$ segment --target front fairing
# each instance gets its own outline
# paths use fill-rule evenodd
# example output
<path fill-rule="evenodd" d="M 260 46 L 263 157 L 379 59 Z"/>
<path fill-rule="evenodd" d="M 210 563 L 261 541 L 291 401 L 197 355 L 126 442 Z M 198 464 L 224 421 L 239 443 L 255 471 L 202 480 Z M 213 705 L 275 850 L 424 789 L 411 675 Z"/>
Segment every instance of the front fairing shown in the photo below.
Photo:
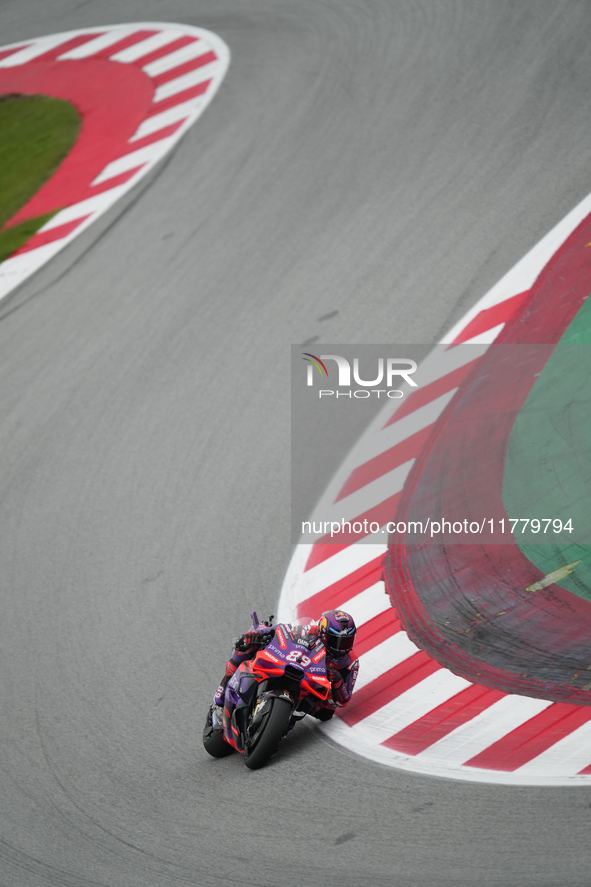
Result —
<path fill-rule="evenodd" d="M 259 682 L 249 667 L 249 663 L 243 663 L 234 674 L 227 684 L 224 703 L 223 726 L 225 740 L 242 752 L 243 744 L 243 738 L 246 719 L 253 697 L 259 686 Z"/>
<path fill-rule="evenodd" d="M 281 624 L 276 627 L 273 641 L 263 650 L 258 653 L 253 662 L 253 669 L 275 675 L 298 675 L 301 679 L 301 695 L 311 695 L 320 700 L 325 700 L 330 692 L 330 685 L 326 671 L 326 651 L 315 630 L 316 626 L 303 622 L 297 625 Z"/>

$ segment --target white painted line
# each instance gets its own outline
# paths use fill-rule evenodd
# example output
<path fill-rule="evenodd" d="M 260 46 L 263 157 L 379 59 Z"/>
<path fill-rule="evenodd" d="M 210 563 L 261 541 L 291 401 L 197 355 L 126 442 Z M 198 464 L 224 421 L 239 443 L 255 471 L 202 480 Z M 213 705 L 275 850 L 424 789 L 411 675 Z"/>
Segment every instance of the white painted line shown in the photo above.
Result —
<path fill-rule="evenodd" d="M 391 604 L 390 599 L 385 590 L 385 586 L 383 581 L 379 581 L 338 606 L 351 615 L 354 619 L 357 629 L 363 625 L 382 613 L 391 609 Z"/>
<path fill-rule="evenodd" d="M 147 65 L 142 69 L 151 77 L 155 77 L 196 58 L 213 48 L 208 45 L 206 41 L 201 39 L 196 41 L 161 58 Z"/>
<path fill-rule="evenodd" d="M 466 345 L 484 344 L 489 345 L 495 341 L 506 324 L 502 323 L 497 326 L 478 335 L 461 344 Z"/>
<path fill-rule="evenodd" d="M 297 584 L 298 599 L 303 601 L 353 573 L 387 551 L 387 535 L 378 533 L 368 537 L 368 541 L 358 542 L 343 549 L 311 569 L 293 577 Z M 307 549 L 306 556 L 307 561 L 312 546 L 301 545 L 301 549 Z M 381 544 L 375 542 L 379 537 Z"/>
<path fill-rule="evenodd" d="M 332 719 L 327 725 L 313 725 L 318 731 L 334 742 L 364 758 L 383 765 L 428 776 L 435 776 L 469 782 L 532 786 L 565 786 L 584 785 L 589 786 L 590 782 L 588 776 L 566 778 L 549 772 L 543 776 L 524 774 L 520 771 L 510 772 L 484 770 L 469 767 L 451 766 L 439 762 L 421 761 L 420 757 L 399 753 L 380 745 L 373 745 L 367 741 L 361 724 L 351 729 L 337 717 Z"/>
<path fill-rule="evenodd" d="M 74 35 L 74 32 L 64 32 L 58 34 L 52 35 L 35 41 L 30 45 L 20 51 L 0 60 L 0 68 L 7 68 L 14 67 L 28 63 L 46 52 L 55 48 L 64 43 Z M 1 47 L 4 49 L 9 47 Z"/>
<path fill-rule="evenodd" d="M 206 64 L 194 71 L 190 72 L 167 83 L 157 88 L 154 98 L 155 103 L 159 102 L 185 90 L 211 79 L 220 63 L 216 60 Z"/>
<path fill-rule="evenodd" d="M 124 192 L 126 185 L 121 185 L 73 205 L 59 212 L 46 223 L 38 232 L 44 232 L 93 213 L 103 212 L 119 199 Z"/>
<path fill-rule="evenodd" d="M 543 776 L 549 772 L 554 773 L 560 773 L 567 777 L 574 776 L 583 769 L 591 765 L 591 723 L 589 721 L 558 741 L 545 751 L 518 769 L 519 775 Z"/>
<path fill-rule="evenodd" d="M 14 55 L 18 51 L 24 50 L 32 44 L 37 41 L 23 41 L 16 44 L 7 45 L 2 47 L 2 51 L 11 50 Z"/>
<path fill-rule="evenodd" d="M 92 185 L 97 185 L 122 173 L 147 163 L 156 161 L 166 153 L 177 139 L 173 135 L 125 155 L 108 164 L 100 174 L 93 180 Z"/>
<path fill-rule="evenodd" d="M 412 435 L 432 425 L 438 418 L 451 400 L 458 389 L 454 388 L 448 392 L 418 408 L 393 424 L 386 427 L 369 438 L 363 447 L 356 447 L 354 455 L 348 467 L 350 472 L 402 442 Z"/>
<path fill-rule="evenodd" d="M 445 702 L 470 685 L 470 682 L 456 675 L 444 668 L 440 668 L 361 721 L 355 727 L 361 727 L 365 736 L 370 736 L 372 745 L 380 744 Z"/>
<path fill-rule="evenodd" d="M 411 459 L 344 498 L 332 505 L 327 505 L 321 510 L 315 512 L 313 519 L 323 524 L 332 521 L 339 523 L 342 519 L 351 523 L 355 522 L 360 516 L 402 490 L 407 477 L 415 460 Z M 313 542 L 325 535 L 324 530 L 316 536 L 306 533 L 306 541 Z M 339 543 L 339 534 L 335 532 L 333 541 Z"/>
<path fill-rule="evenodd" d="M 110 56 L 110 60 L 125 63 L 131 63 L 159 49 L 183 36 L 183 30 L 171 28 L 162 31 L 136 44 Z"/>
<path fill-rule="evenodd" d="M 460 765 L 471 759 L 554 703 L 550 701 L 514 695 L 509 695 L 497 701 L 470 720 L 454 730 L 420 753 L 417 758 Z"/>
<path fill-rule="evenodd" d="M 415 376 L 421 387 L 436 381 L 476 359 L 485 355 L 488 349 L 487 345 L 478 346 L 477 342 L 473 348 L 461 347 L 448 348 L 448 346 L 439 344 L 431 351 L 420 365 Z"/>
<path fill-rule="evenodd" d="M 334 502 L 342 489 L 346 480 L 353 469 L 389 448 L 388 446 L 381 447 L 381 436 L 389 433 L 398 424 L 387 425 L 391 420 L 395 419 L 396 413 L 405 403 L 412 390 L 418 393 L 427 385 L 436 381 L 475 360 L 486 353 L 488 346 L 477 343 L 471 347 L 457 347 L 450 349 L 444 345 L 438 345 L 431 351 L 420 365 L 416 374 L 416 381 L 420 387 L 416 390 L 406 386 L 405 399 L 397 401 L 394 407 L 387 403 L 378 414 L 359 441 L 354 447 L 330 482 L 313 515 L 328 503 Z M 412 412 L 404 419 L 406 427 L 412 427 L 418 410 Z M 410 434 L 421 428 L 411 429 Z M 451 394 L 442 396 L 452 399 Z M 412 409 L 412 399 L 410 405 Z"/>
<path fill-rule="evenodd" d="M 106 33 L 73 49 L 58 56 L 58 60 L 72 60 L 89 58 L 91 56 L 116 43 L 125 37 L 141 29 L 137 25 L 120 26 L 114 30 L 110 30 Z"/>
<path fill-rule="evenodd" d="M 5 260 L 0 266 L 0 299 L 4 297 L 24 280 L 57 254 L 63 247 L 63 239 Z"/>
<path fill-rule="evenodd" d="M 404 631 L 400 631 L 385 640 L 369 651 L 359 657 L 359 674 L 354 690 L 359 690 L 379 677 L 385 672 L 401 663 L 420 651 Z"/>
<path fill-rule="evenodd" d="M 159 114 L 153 115 L 141 123 L 136 132 L 129 141 L 132 142 L 143 138 L 180 120 L 186 119 L 207 102 L 206 97 L 202 95 L 181 104 L 175 106 Z"/>

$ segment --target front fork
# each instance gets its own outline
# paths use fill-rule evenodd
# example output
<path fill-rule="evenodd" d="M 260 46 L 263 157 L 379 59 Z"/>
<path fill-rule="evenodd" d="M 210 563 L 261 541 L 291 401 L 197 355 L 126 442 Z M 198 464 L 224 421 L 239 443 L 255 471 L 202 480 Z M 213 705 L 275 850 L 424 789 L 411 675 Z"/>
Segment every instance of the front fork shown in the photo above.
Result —
<path fill-rule="evenodd" d="M 248 714 L 255 694 L 260 685 L 256 677 L 243 663 L 231 678 L 226 688 L 224 703 L 223 723 L 224 737 L 226 741 L 240 752 L 244 752 L 244 743 L 247 727 Z"/>

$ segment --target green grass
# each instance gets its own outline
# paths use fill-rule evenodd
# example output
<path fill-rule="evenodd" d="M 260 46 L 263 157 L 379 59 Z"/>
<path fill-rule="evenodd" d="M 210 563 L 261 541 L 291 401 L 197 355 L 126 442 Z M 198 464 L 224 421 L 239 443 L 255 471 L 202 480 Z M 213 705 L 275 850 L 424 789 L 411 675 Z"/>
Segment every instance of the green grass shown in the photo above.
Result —
<path fill-rule="evenodd" d="M 4 228 L 6 224 L 55 172 L 74 144 L 80 131 L 81 119 L 76 109 L 67 101 L 40 95 L 9 95 L 0 97 L 0 229 Z M 16 226 L 0 231 L 0 262 L 6 258 L 23 244 L 58 211 L 58 207 L 52 212 L 23 222 Z"/>

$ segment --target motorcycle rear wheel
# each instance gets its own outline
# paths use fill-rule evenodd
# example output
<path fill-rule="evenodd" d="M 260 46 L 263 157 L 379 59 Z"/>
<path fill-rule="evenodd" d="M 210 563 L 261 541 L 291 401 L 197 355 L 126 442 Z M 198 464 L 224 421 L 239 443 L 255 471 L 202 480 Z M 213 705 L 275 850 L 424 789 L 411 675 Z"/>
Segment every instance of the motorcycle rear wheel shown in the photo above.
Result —
<path fill-rule="evenodd" d="M 252 770 L 262 767 L 276 750 L 280 740 L 285 732 L 293 710 L 291 703 L 285 699 L 273 698 L 271 702 L 271 709 L 254 747 L 251 752 L 249 745 L 245 747 L 243 756 L 245 765 Z"/>
<path fill-rule="evenodd" d="M 203 745 L 206 751 L 212 756 L 216 758 L 222 758 L 231 754 L 234 750 L 230 744 L 225 741 L 222 730 L 213 726 L 212 721 L 212 712 L 210 707 L 206 720 L 206 723 L 203 730 Z"/>

